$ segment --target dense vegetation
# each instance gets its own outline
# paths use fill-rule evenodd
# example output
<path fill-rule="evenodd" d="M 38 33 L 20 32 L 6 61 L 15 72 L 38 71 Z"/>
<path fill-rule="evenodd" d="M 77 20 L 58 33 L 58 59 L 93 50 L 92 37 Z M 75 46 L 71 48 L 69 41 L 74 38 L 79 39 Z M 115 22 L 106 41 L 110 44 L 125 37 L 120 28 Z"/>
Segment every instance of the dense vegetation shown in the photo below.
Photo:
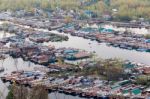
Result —
<path fill-rule="evenodd" d="M 150 1 L 148 0 L 113 0 L 112 7 L 117 7 L 117 8 L 119 12 L 118 11 L 118 16 L 123 17 L 127 17 L 135 19 L 140 17 L 149 18 L 150 18 L 150 12 L 149 14 L 150 10 Z"/>
<path fill-rule="evenodd" d="M 6 98 L 7 99 L 48 99 L 48 91 L 46 91 L 44 86 L 37 86 L 31 89 L 28 88 L 23 86 L 12 85 L 11 87 L 10 85 L 10 90 Z"/>
<path fill-rule="evenodd" d="M 0 10 L 9 10 L 7 9 L 15 10 L 24 9 L 28 10 L 32 10 L 34 8 L 50 9 L 53 9 L 57 7 L 58 6 L 62 7 L 63 8 L 69 8 L 73 9 L 74 8 L 78 8 L 79 4 L 77 3 L 80 3 L 75 1 L 77 0 L 0 0 Z"/>
<path fill-rule="evenodd" d="M 137 78 L 136 83 L 139 84 L 149 86 L 150 86 L 150 75 L 141 75 Z"/>
<path fill-rule="evenodd" d="M 80 11 L 83 10 L 91 10 L 99 14 L 100 15 L 102 15 L 107 12 L 108 14 L 108 12 L 113 15 L 114 19 L 126 20 L 137 19 L 142 17 L 143 18 L 150 19 L 150 1 L 148 0 L 97 0 L 97 3 L 91 4 L 93 5 L 85 6 L 81 6 L 81 0 L 0 0 L 0 10 L 5 10 L 9 9 L 14 10 L 20 9 L 33 10 L 33 8 L 37 8 L 48 9 L 54 9 L 58 7 L 68 9 L 75 9 Z M 115 9 L 118 10 L 114 13 L 115 12 L 111 9 Z M 82 0 L 85 1 L 91 1 L 89 0 Z"/>
<path fill-rule="evenodd" d="M 53 76 L 59 77 L 58 76 L 58 75 L 64 77 L 68 76 L 69 75 L 85 76 L 94 75 L 92 76 L 100 77 L 105 80 L 112 81 L 116 81 L 120 79 L 120 78 L 124 79 L 130 77 L 126 75 L 128 74 L 125 74 L 124 69 L 123 71 L 124 67 L 124 64 L 123 66 L 124 62 L 122 60 L 118 59 L 109 59 L 105 60 L 101 59 L 97 59 L 99 60 L 94 61 L 93 65 L 89 65 L 89 64 L 85 67 L 81 69 L 79 68 L 77 69 L 73 68 L 75 69 L 68 71 L 69 70 L 60 71 L 62 72 L 51 73 L 48 75 Z M 80 64 L 78 64 L 77 67 L 79 66 L 80 67 Z M 74 65 L 73 67 L 75 67 Z"/>
<path fill-rule="evenodd" d="M 82 71 L 83 74 L 86 75 L 96 75 L 104 77 L 105 80 L 114 81 L 115 81 L 121 78 L 125 78 L 124 72 L 123 69 L 123 61 L 122 61 L 118 59 L 109 59 L 107 60 L 103 60 L 103 61 L 101 60 L 96 63 L 94 67 L 91 67 L 89 66 Z"/>
<path fill-rule="evenodd" d="M 115 16 L 116 19 L 127 20 L 134 19 L 143 18 L 150 19 L 150 1 L 148 0 L 110 0 L 110 6 L 109 3 L 105 2 L 102 2 L 107 0 L 102 0 L 104 1 L 101 1 L 90 7 L 88 7 L 88 8 L 97 12 L 99 12 L 103 14 L 104 13 L 108 12 L 112 14 L 114 16 Z M 118 10 L 115 12 L 112 10 L 114 9 Z"/>

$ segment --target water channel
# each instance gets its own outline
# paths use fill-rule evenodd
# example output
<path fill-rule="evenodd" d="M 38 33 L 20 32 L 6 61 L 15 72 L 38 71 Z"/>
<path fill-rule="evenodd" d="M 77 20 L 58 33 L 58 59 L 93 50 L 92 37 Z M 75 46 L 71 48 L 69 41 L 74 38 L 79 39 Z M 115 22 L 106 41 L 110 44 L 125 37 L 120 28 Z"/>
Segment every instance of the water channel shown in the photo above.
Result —
<path fill-rule="evenodd" d="M 52 42 L 44 43 L 44 45 L 53 45 L 57 48 L 62 47 L 71 47 L 80 49 L 96 53 L 98 57 L 105 58 L 120 58 L 124 60 L 129 60 L 150 65 L 150 60 L 149 62 L 150 57 L 150 53 L 144 52 L 138 52 L 134 50 L 127 50 L 113 47 L 109 46 L 108 46 L 104 43 L 99 43 L 95 41 L 93 41 L 79 37 L 72 36 L 68 34 L 64 34 L 62 35 L 66 35 L 70 38 L 69 39 L 68 41 L 58 42 Z M 34 66 L 35 67 L 39 66 L 41 65 L 37 65 L 30 62 L 24 61 L 23 60 L 19 58 L 20 59 L 14 59 L 9 56 L 6 56 L 8 57 L 4 60 L 0 60 L 0 66 L 3 66 L 5 68 L 5 72 L 0 74 L 1 75 L 5 73 L 8 73 L 15 70 L 32 70 Z M 53 93 L 49 94 L 50 99 L 80 99 L 79 97 L 75 97 L 62 94 L 56 93 Z M 3 99 L 7 95 L 8 91 L 7 87 L 8 85 L 9 84 L 5 84 L 0 81 L 0 94 L 3 93 L 3 95 L 0 99 L 2 98 Z M 1 32 L 0 34 L 0 38 L 2 38 L 4 36 L 4 32 Z M 12 34 L 7 33 L 6 32 L 5 37 L 10 36 L 12 36 Z M 59 33 L 56 31 L 51 31 L 51 32 L 55 33 Z"/>

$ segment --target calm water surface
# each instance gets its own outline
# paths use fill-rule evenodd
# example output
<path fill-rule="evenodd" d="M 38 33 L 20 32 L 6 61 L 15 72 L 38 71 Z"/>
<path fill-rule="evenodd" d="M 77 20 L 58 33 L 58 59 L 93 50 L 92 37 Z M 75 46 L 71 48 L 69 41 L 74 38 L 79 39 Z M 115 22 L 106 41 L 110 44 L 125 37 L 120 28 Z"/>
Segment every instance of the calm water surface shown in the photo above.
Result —
<path fill-rule="evenodd" d="M 133 50 L 129 50 L 117 48 L 109 46 L 108 46 L 104 43 L 99 43 L 95 41 L 87 40 L 89 39 L 84 39 L 80 37 L 70 36 L 72 35 L 66 34 L 69 36 L 69 40 L 68 41 L 58 42 L 52 42 L 44 43 L 44 45 L 53 45 L 57 48 L 62 47 L 70 47 L 77 48 L 88 51 L 93 52 L 95 52 L 99 57 L 107 59 L 108 58 L 120 58 L 124 60 L 129 60 L 142 63 L 149 65 L 150 65 L 150 53 L 146 52 L 140 52 Z M 55 30 L 53 33 L 57 33 Z M 66 35 L 65 33 L 64 35 Z"/>
<path fill-rule="evenodd" d="M 53 45 L 57 48 L 62 47 L 71 47 L 80 49 L 96 53 L 98 57 L 105 58 L 120 58 L 124 60 L 129 60 L 146 64 L 150 65 L 150 53 L 144 52 L 139 52 L 132 50 L 128 50 L 117 48 L 112 47 L 108 46 L 104 43 L 98 43 L 95 41 L 93 41 L 81 38 L 82 37 L 75 37 L 68 34 L 62 34 L 64 35 L 68 35 L 69 37 L 69 41 L 57 42 L 52 42 L 44 43 L 44 45 Z M 5 68 L 5 72 L 0 74 L 1 75 L 5 73 L 10 73 L 11 71 L 18 70 L 31 70 L 35 67 L 39 66 L 41 65 L 36 65 L 30 62 L 24 61 L 23 60 L 19 58 L 20 59 L 14 59 L 8 56 L 7 57 L 4 61 L 0 60 L 0 66 L 3 66 Z M 75 97 L 62 94 L 56 93 L 53 93 L 49 94 L 50 99 L 80 99 L 79 97 Z M 4 97 L 7 95 L 8 91 L 7 87 L 8 85 L 9 84 L 5 84 L 0 81 L 0 97 L 2 92 L 3 94 L 3 95 L 0 99 L 5 99 Z M 12 36 L 13 34 L 6 33 L 5 36 L 3 32 L 0 33 L 0 38 L 5 37 Z M 57 31 L 53 31 L 51 32 L 56 33 L 61 34 L 57 32 L 55 32 Z"/>

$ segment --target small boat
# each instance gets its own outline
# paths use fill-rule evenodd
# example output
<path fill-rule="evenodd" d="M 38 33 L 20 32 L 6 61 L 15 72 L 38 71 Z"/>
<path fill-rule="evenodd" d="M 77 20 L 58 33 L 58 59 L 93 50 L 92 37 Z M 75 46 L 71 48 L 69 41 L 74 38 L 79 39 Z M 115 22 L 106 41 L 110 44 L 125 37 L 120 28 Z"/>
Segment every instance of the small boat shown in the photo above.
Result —
<path fill-rule="evenodd" d="M 127 47 L 128 50 L 132 50 L 134 48 L 131 47 Z"/>
<path fill-rule="evenodd" d="M 4 72 L 4 67 L 0 67 L 0 73 L 3 72 Z"/>
<path fill-rule="evenodd" d="M 0 60 L 4 60 L 6 57 L 4 55 L 0 55 Z"/>
<path fill-rule="evenodd" d="M 142 52 L 146 52 L 147 49 L 143 48 L 139 48 L 135 50 Z"/>

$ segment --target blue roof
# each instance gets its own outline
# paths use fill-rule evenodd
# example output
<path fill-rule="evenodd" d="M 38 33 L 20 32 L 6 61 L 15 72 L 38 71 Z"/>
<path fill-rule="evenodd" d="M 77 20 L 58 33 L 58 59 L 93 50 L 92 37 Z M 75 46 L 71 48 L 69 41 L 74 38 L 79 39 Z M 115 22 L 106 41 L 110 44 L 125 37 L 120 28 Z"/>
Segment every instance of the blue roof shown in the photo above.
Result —
<path fill-rule="evenodd" d="M 141 93 L 142 92 L 138 87 L 137 89 L 133 89 L 132 92 L 133 94 L 137 95 Z"/>
<path fill-rule="evenodd" d="M 100 28 L 99 27 L 99 31 L 102 32 L 107 32 L 111 33 L 115 30 L 112 29 Z"/>
<path fill-rule="evenodd" d="M 90 0 L 92 1 L 86 2 L 84 4 L 85 6 L 89 6 L 99 1 L 97 0 Z"/>
<path fill-rule="evenodd" d="M 130 63 L 126 64 L 124 64 L 124 67 L 127 68 L 134 68 L 135 65 Z"/>
<path fill-rule="evenodd" d="M 68 49 L 64 50 L 64 52 L 65 54 L 78 52 L 79 51 L 71 49 Z"/>
<path fill-rule="evenodd" d="M 84 13 L 84 14 L 89 15 L 94 15 L 94 12 L 93 12 L 89 10 L 85 10 Z"/>
<path fill-rule="evenodd" d="M 92 28 L 82 28 L 82 31 L 87 32 L 94 32 L 96 31 Z"/>
<path fill-rule="evenodd" d="M 145 41 L 146 43 L 150 43 L 150 39 L 146 39 Z"/>

